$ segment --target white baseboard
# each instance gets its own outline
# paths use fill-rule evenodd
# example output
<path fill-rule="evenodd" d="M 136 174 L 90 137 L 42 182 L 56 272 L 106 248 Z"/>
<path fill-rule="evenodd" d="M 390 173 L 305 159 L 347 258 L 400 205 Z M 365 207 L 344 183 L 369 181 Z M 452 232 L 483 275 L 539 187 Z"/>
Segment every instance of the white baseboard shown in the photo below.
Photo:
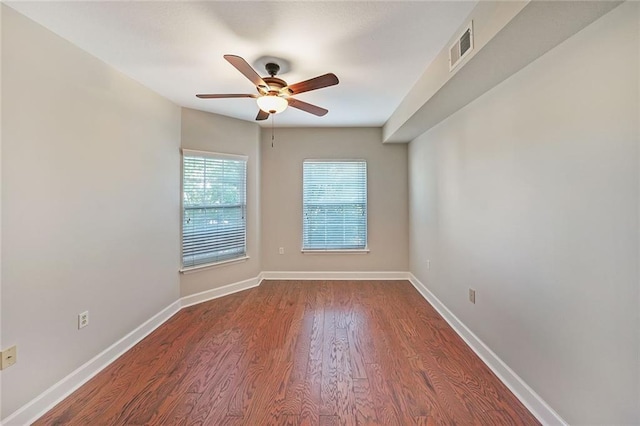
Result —
<path fill-rule="evenodd" d="M 408 279 L 416 289 L 438 312 L 466 343 L 511 391 L 531 412 L 543 425 L 569 425 L 552 408 L 511 369 L 460 320 L 419 280 L 412 273 Z"/>
<path fill-rule="evenodd" d="M 37 397 L 29 402 L 0 422 L 4 426 L 22 426 L 32 423 L 109 365 L 124 353 L 165 322 L 182 308 L 224 296 L 258 286 L 262 280 L 261 274 L 256 277 L 222 287 L 187 296 L 177 300 L 105 350 L 52 386 Z"/>
<path fill-rule="evenodd" d="M 2 421 L 2 425 L 9 426 L 20 426 L 27 425 L 32 423 L 118 358 L 180 310 L 181 306 L 180 300 L 177 300 L 109 347 L 58 382 L 37 397 L 26 404 Z"/>
<path fill-rule="evenodd" d="M 183 308 L 228 295 L 258 286 L 262 280 L 262 273 L 257 276 L 246 280 L 231 284 L 218 288 L 183 297 L 181 299 L 181 307 Z"/>
<path fill-rule="evenodd" d="M 409 273 L 400 271 L 364 271 L 360 272 L 346 271 L 334 271 L 330 272 L 324 271 L 266 271 L 262 273 L 262 279 L 277 280 L 405 280 L 409 279 Z"/>
<path fill-rule="evenodd" d="M 425 299 L 432 305 L 471 348 L 515 395 L 544 425 L 568 425 L 565 421 L 470 330 L 434 295 L 412 273 L 397 271 L 366 271 L 362 272 L 340 271 L 333 272 L 281 271 L 265 271 L 256 277 L 218 288 L 183 297 L 177 300 L 118 341 L 0 422 L 3 426 L 20 426 L 32 423 L 118 358 L 124 353 L 183 308 L 258 286 L 263 279 L 280 280 L 409 280 Z"/>

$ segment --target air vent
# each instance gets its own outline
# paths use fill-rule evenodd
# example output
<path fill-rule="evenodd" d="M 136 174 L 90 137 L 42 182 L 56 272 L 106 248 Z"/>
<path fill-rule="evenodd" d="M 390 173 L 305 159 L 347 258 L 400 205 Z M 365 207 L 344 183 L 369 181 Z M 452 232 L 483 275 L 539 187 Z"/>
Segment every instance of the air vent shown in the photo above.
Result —
<path fill-rule="evenodd" d="M 464 30 L 460 37 L 453 43 L 449 50 L 449 59 L 450 71 L 452 71 L 462 60 L 467 54 L 473 50 L 473 22 L 470 22 L 468 26 Z"/>

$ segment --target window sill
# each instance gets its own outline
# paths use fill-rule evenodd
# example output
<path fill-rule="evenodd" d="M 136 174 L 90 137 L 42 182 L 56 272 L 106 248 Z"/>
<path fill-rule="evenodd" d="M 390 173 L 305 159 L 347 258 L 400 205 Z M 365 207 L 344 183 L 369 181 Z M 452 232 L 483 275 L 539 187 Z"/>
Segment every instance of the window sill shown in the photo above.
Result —
<path fill-rule="evenodd" d="M 218 262 L 199 265 L 196 266 L 183 268 L 178 271 L 182 274 L 188 274 L 200 271 L 202 270 L 215 268 L 225 266 L 231 264 L 242 262 L 249 260 L 250 258 L 249 256 L 246 256 L 227 260 Z"/>
<path fill-rule="evenodd" d="M 300 251 L 304 254 L 367 254 L 371 251 L 367 248 L 363 249 L 333 249 L 329 250 L 309 249 L 303 249 Z"/>

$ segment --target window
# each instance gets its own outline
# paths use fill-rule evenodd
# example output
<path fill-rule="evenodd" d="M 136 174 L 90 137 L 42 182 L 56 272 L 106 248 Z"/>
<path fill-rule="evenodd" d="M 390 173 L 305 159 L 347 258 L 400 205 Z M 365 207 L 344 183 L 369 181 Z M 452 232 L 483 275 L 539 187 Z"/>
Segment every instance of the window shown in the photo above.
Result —
<path fill-rule="evenodd" d="M 214 263 L 246 256 L 246 169 L 247 157 L 232 155 L 183 150 L 183 201 L 182 238 L 182 255 L 183 269 L 205 264 Z"/>
<path fill-rule="evenodd" d="M 303 250 L 365 250 L 367 246 L 367 179 L 366 160 L 305 160 L 303 164 Z"/>

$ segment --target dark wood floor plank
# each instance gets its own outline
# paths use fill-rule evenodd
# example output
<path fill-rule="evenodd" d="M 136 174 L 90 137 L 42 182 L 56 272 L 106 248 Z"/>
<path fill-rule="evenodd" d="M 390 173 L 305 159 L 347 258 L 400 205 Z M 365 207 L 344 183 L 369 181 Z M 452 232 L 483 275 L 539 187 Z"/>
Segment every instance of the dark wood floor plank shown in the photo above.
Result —
<path fill-rule="evenodd" d="M 301 408 L 300 415 L 301 425 L 315 425 L 319 423 L 319 417 L 321 401 L 322 371 L 322 363 L 324 336 L 325 295 L 317 290 L 320 286 L 316 284 L 313 292 L 309 291 L 306 298 L 307 302 L 307 308 L 313 315 L 313 320 L 309 340 L 309 352 L 307 357 L 307 368 L 301 396 Z"/>
<path fill-rule="evenodd" d="M 432 418 L 425 416 L 419 416 L 417 417 L 416 418 L 416 426 L 436 426 L 437 424 Z"/>
<path fill-rule="evenodd" d="M 423 351 L 418 341 L 419 334 L 409 320 L 401 319 L 389 321 L 398 345 L 405 356 L 416 381 L 422 390 L 423 399 L 427 407 L 427 416 L 437 423 L 446 419 L 451 422 L 459 424 L 473 424 L 473 418 L 471 414 L 474 409 L 465 404 L 466 400 L 453 390 L 439 369 L 435 368 L 428 351 Z"/>
<path fill-rule="evenodd" d="M 434 375 L 438 375 L 443 386 L 441 390 L 446 388 L 450 396 L 449 401 L 453 403 L 452 407 L 457 413 L 461 413 L 461 408 L 455 408 L 454 398 L 474 413 L 489 411 L 495 409 L 495 403 L 505 400 L 509 411 L 522 405 L 517 400 L 495 376 L 488 368 L 462 341 L 450 328 L 435 328 L 429 331 L 435 335 L 428 347 L 422 343 L 416 341 L 415 346 L 423 346 L 421 353 L 431 355 L 422 358 L 433 363 L 431 370 Z M 517 417 L 523 413 L 511 413 Z"/>
<path fill-rule="evenodd" d="M 350 355 L 352 375 L 353 378 L 363 379 L 367 379 L 365 365 L 367 362 L 367 353 L 369 348 L 367 346 L 367 339 L 363 338 L 363 334 L 367 333 L 366 325 L 362 318 L 362 314 L 360 311 L 351 322 L 346 329 Z M 369 361 L 370 363 L 374 361 L 370 356 Z"/>
<path fill-rule="evenodd" d="M 282 412 L 291 415 L 301 415 L 303 408 L 303 401 L 305 397 L 305 391 L 310 354 L 314 321 L 315 297 L 315 292 L 310 292 L 308 286 L 304 286 L 301 290 L 300 299 L 297 306 L 295 327 L 292 327 L 291 333 L 297 333 L 291 355 L 288 359 L 293 363 L 291 372 L 286 390 L 286 394 L 283 403 Z M 309 297 L 313 295 L 313 300 Z"/>
<path fill-rule="evenodd" d="M 245 342 L 245 353 L 238 363 L 238 368 L 240 372 L 238 383 L 233 390 L 231 398 L 228 404 L 228 415 L 233 416 L 244 417 L 258 386 L 261 377 L 268 366 L 270 342 L 269 328 L 277 317 L 277 308 L 283 296 L 283 291 L 277 291 L 277 284 L 267 283 L 257 288 L 259 293 L 255 299 L 264 301 L 260 307 L 256 302 L 247 318 L 248 323 L 243 325 L 249 330 L 253 327 L 249 340 Z M 265 297 L 260 297 L 263 292 Z"/>
<path fill-rule="evenodd" d="M 291 314 L 291 321 L 286 325 L 284 342 L 276 347 L 274 354 L 274 362 L 290 367 L 286 377 L 282 377 L 283 381 L 280 391 L 280 397 L 272 403 L 279 405 L 275 409 L 281 413 L 281 417 L 285 415 L 298 415 L 300 411 L 300 405 L 294 403 L 296 398 L 290 398 L 305 378 L 308 359 L 308 353 L 310 322 L 305 320 L 306 307 L 304 290 L 301 283 L 297 281 L 297 286 L 291 290 L 288 308 Z"/>
<path fill-rule="evenodd" d="M 374 407 L 377 419 L 384 425 L 393 426 L 402 425 L 401 420 L 408 421 L 402 412 L 403 407 L 396 403 L 389 395 L 393 395 L 393 390 L 388 384 L 384 377 L 384 373 L 378 364 L 366 364 L 367 371 L 369 379 L 370 388 L 374 402 Z"/>
<path fill-rule="evenodd" d="M 325 309 L 323 332 L 322 361 L 320 411 L 320 415 L 333 416 L 337 414 L 336 410 L 338 394 L 337 383 L 338 359 L 337 348 L 335 318 L 335 311 L 331 308 Z M 324 303 L 331 304 L 330 299 Z"/>
<path fill-rule="evenodd" d="M 356 424 L 356 403 L 354 391 L 354 386 L 351 369 L 350 351 L 346 328 L 336 328 L 336 360 L 337 372 L 336 382 L 337 394 L 335 412 L 338 416 L 339 422 L 343 424 Z M 341 325 L 347 325 L 344 321 Z"/>
<path fill-rule="evenodd" d="M 442 406 L 438 402 L 437 397 L 427 378 L 420 372 L 407 368 L 408 356 L 414 355 L 414 351 L 406 346 L 402 336 L 397 335 L 394 326 L 405 313 L 396 311 L 391 303 L 386 303 L 386 307 L 394 310 L 393 314 L 387 314 L 386 310 L 379 309 L 374 316 L 377 326 L 376 340 L 385 345 L 384 360 L 380 365 L 385 368 L 385 376 L 390 387 L 398 400 L 398 404 L 402 406 L 402 423 L 407 424 L 413 420 L 415 416 L 430 416 L 443 423 L 451 423 L 451 420 L 444 411 Z M 387 290 L 379 287 L 380 295 L 384 295 Z"/>
<path fill-rule="evenodd" d="M 277 424 L 289 416 L 299 414 L 297 413 L 291 414 L 286 396 L 288 388 L 292 385 L 291 375 L 293 368 L 295 352 L 294 353 L 295 344 L 299 338 L 303 308 L 301 286 L 300 282 L 291 282 L 287 287 L 276 309 L 278 321 L 271 321 L 268 326 L 269 330 L 266 346 L 268 350 L 268 356 L 265 361 L 266 369 L 259 385 L 269 391 L 257 392 L 243 414 L 246 422 L 250 424 Z M 273 285 L 282 285 L 278 283 Z"/>
<path fill-rule="evenodd" d="M 151 419 L 149 424 L 155 424 L 162 425 L 169 424 L 178 426 L 187 424 L 186 420 L 191 412 L 195 407 L 197 405 L 200 394 L 194 393 L 183 393 L 176 398 L 171 404 L 162 405 Z"/>
<path fill-rule="evenodd" d="M 336 326 L 338 328 L 346 329 L 352 323 L 354 310 L 353 308 L 354 302 L 353 300 L 354 296 L 353 286 L 342 286 L 331 281 L 331 291 L 333 296 L 331 301 L 332 303 L 331 307 L 334 309 Z"/>
<path fill-rule="evenodd" d="M 340 425 L 338 417 L 339 416 L 321 415 L 319 421 L 319 426 L 336 426 Z"/>
<path fill-rule="evenodd" d="M 245 424 L 243 418 L 238 416 L 231 416 L 227 415 L 220 421 L 221 422 L 215 425 L 218 426 L 244 426 Z"/>
<path fill-rule="evenodd" d="M 355 408 L 356 424 L 361 425 L 377 425 L 379 424 L 375 410 L 375 404 L 372 393 L 370 388 L 368 379 L 355 378 L 353 381 L 353 386 L 355 398 Z"/>
<path fill-rule="evenodd" d="M 230 399 L 232 391 L 235 387 L 235 381 L 239 375 L 238 370 L 238 363 L 244 352 L 240 344 L 235 345 L 230 345 L 219 352 L 216 357 L 211 360 L 209 365 L 211 370 L 207 372 L 207 380 L 204 381 L 205 385 L 198 397 L 196 405 L 187 415 L 187 424 L 199 423 L 207 424 L 207 421 L 212 422 L 221 422 L 227 415 L 226 405 Z"/>
<path fill-rule="evenodd" d="M 272 424 L 279 424 L 284 419 L 289 419 L 297 416 L 284 413 L 282 402 L 286 391 L 285 387 L 292 367 L 292 363 L 277 363 L 269 368 L 265 373 L 265 377 L 261 384 L 262 385 L 252 400 L 244 415 L 244 419 L 247 424 L 265 425 Z"/>
<path fill-rule="evenodd" d="M 183 309 L 133 348 L 38 420 L 35 425 L 314 425 L 431 425 L 448 424 L 493 425 L 539 425 L 537 421 L 504 385 L 407 281 L 264 281 L 259 287 Z"/>

